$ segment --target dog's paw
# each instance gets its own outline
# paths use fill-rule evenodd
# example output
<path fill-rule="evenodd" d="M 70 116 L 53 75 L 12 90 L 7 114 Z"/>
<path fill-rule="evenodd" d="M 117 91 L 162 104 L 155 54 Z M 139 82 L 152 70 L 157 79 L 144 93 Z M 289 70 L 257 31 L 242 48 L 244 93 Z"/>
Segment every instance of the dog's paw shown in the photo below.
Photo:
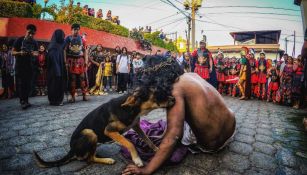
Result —
<path fill-rule="evenodd" d="M 113 159 L 109 158 L 105 158 L 105 163 L 110 165 L 115 163 L 116 161 Z"/>
<path fill-rule="evenodd" d="M 134 159 L 133 158 L 133 162 L 134 162 L 136 166 L 141 167 L 143 167 L 144 166 L 142 160 L 138 157 Z"/>

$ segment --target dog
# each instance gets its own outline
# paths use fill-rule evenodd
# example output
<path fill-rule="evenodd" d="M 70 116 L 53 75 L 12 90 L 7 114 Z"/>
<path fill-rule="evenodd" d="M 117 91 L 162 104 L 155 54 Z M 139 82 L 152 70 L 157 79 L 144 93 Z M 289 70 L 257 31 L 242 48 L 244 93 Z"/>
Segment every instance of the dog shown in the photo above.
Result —
<path fill-rule="evenodd" d="M 144 88 L 136 88 L 132 93 L 121 96 L 110 101 L 100 106 L 88 114 L 81 122 L 73 133 L 70 142 L 70 151 L 62 159 L 54 161 L 45 161 L 34 150 L 34 156 L 39 167 L 45 168 L 48 167 L 60 166 L 68 163 L 74 159 L 103 164 L 114 164 L 115 160 L 108 158 L 100 158 L 96 157 L 96 153 L 97 143 L 104 143 L 113 140 L 117 142 L 128 149 L 131 154 L 132 160 L 138 167 L 142 167 L 143 163 L 138 154 L 133 144 L 124 137 L 121 134 L 132 128 L 134 130 L 141 136 L 151 149 L 157 151 L 158 149 L 145 134 L 140 127 L 139 123 L 140 121 L 140 116 L 146 115 L 151 111 L 158 108 L 165 108 L 172 107 L 175 103 L 175 98 L 171 96 L 160 98 L 162 97 L 157 98 L 159 94 L 156 89 L 143 87 Z"/>

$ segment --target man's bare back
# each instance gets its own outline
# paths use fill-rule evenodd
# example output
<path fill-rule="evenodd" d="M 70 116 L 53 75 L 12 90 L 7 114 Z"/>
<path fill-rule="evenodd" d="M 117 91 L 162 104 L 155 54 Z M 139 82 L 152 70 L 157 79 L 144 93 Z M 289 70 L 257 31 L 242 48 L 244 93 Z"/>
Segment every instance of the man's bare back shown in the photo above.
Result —
<path fill-rule="evenodd" d="M 203 146 L 208 149 L 212 150 L 216 150 L 222 146 L 228 138 L 232 136 L 234 132 L 235 128 L 235 118 L 233 113 L 225 104 L 223 99 L 219 93 L 210 84 L 194 73 L 186 73 L 181 76 L 180 77 L 179 81 L 174 84 L 173 92 L 176 99 L 178 98 L 175 96 L 183 96 L 185 105 L 185 120 L 190 126 L 197 139 L 197 143 Z"/>
<path fill-rule="evenodd" d="M 155 155 L 145 167 L 139 168 L 134 165 L 127 166 L 123 173 L 124 175 L 133 174 L 150 174 L 157 170 L 167 159 L 171 154 L 177 143 L 182 139 L 183 133 L 184 121 L 186 121 L 190 126 L 197 139 L 197 143 L 210 150 L 218 150 L 233 134 L 235 130 L 235 117 L 232 111 L 228 109 L 221 96 L 210 84 L 194 73 L 185 73 L 179 77 L 179 80 L 173 84 L 172 95 L 175 97 L 176 101 L 175 105 L 167 111 L 167 129 L 158 150 Z"/>

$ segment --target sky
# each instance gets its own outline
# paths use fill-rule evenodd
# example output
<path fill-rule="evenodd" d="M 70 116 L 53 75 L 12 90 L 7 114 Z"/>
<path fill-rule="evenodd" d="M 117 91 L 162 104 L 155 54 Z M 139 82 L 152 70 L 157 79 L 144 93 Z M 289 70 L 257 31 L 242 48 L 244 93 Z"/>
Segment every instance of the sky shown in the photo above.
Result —
<path fill-rule="evenodd" d="M 296 56 L 299 54 L 303 43 L 303 30 L 301 13 L 299 6 L 294 5 L 294 0 L 203 0 L 202 7 L 197 11 L 196 20 L 196 41 L 200 41 L 203 35 L 207 36 L 208 45 L 214 46 L 219 45 L 233 45 L 233 39 L 229 33 L 232 32 L 266 30 L 281 30 L 280 42 L 281 48 L 285 50 L 285 37 L 289 36 L 288 49 L 289 55 L 292 55 L 294 40 L 292 34 L 296 30 Z M 108 9 L 112 10 L 112 15 L 119 16 L 122 25 L 130 29 L 141 26 L 152 26 L 153 31 L 163 29 L 163 32 L 169 34 L 177 31 L 179 36 L 186 37 L 185 30 L 187 30 L 187 25 L 185 16 L 177 9 L 169 4 L 165 3 L 167 0 L 75 0 L 74 3 L 80 2 L 82 6 L 86 4 L 91 8 L 95 8 L 96 11 L 101 8 L 105 16 Z M 183 11 L 190 12 L 183 9 L 183 4 L 184 0 L 168 0 Z M 49 0 L 48 5 L 54 4 L 59 4 L 59 0 Z M 43 0 L 37 0 L 37 3 L 44 4 Z M 174 38 L 174 35 L 169 35 L 169 37 Z"/>

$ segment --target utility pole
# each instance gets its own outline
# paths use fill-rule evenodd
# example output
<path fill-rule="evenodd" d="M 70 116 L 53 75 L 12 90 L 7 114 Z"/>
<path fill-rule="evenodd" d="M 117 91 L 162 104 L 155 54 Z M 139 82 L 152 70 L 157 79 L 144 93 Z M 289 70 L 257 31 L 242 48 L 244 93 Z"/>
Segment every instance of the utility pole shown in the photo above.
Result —
<path fill-rule="evenodd" d="M 195 20 L 196 6 L 194 5 L 196 5 L 195 1 L 197 0 L 192 0 L 191 8 L 192 14 L 191 12 L 192 20 L 192 50 L 196 49 L 195 48 Z"/>
<path fill-rule="evenodd" d="M 195 22 L 195 15 L 199 7 L 201 7 L 202 1 L 203 0 L 186 0 L 184 3 L 185 9 L 187 10 L 191 9 L 191 14 L 192 28 L 191 26 L 192 32 L 192 50 L 196 49 L 195 48 L 195 27 L 196 29 Z"/>
<path fill-rule="evenodd" d="M 190 52 L 190 41 L 191 27 L 191 18 L 188 18 L 188 22 L 186 23 L 188 23 L 188 27 L 187 40 L 187 52 Z"/>
<path fill-rule="evenodd" d="M 286 36 L 285 41 L 285 53 L 287 53 L 287 46 L 288 40 Z"/>
<path fill-rule="evenodd" d="M 294 38 L 294 43 L 293 48 L 292 57 L 295 57 L 296 41 L 296 31 L 294 31 L 294 36 L 293 34 Z"/>

